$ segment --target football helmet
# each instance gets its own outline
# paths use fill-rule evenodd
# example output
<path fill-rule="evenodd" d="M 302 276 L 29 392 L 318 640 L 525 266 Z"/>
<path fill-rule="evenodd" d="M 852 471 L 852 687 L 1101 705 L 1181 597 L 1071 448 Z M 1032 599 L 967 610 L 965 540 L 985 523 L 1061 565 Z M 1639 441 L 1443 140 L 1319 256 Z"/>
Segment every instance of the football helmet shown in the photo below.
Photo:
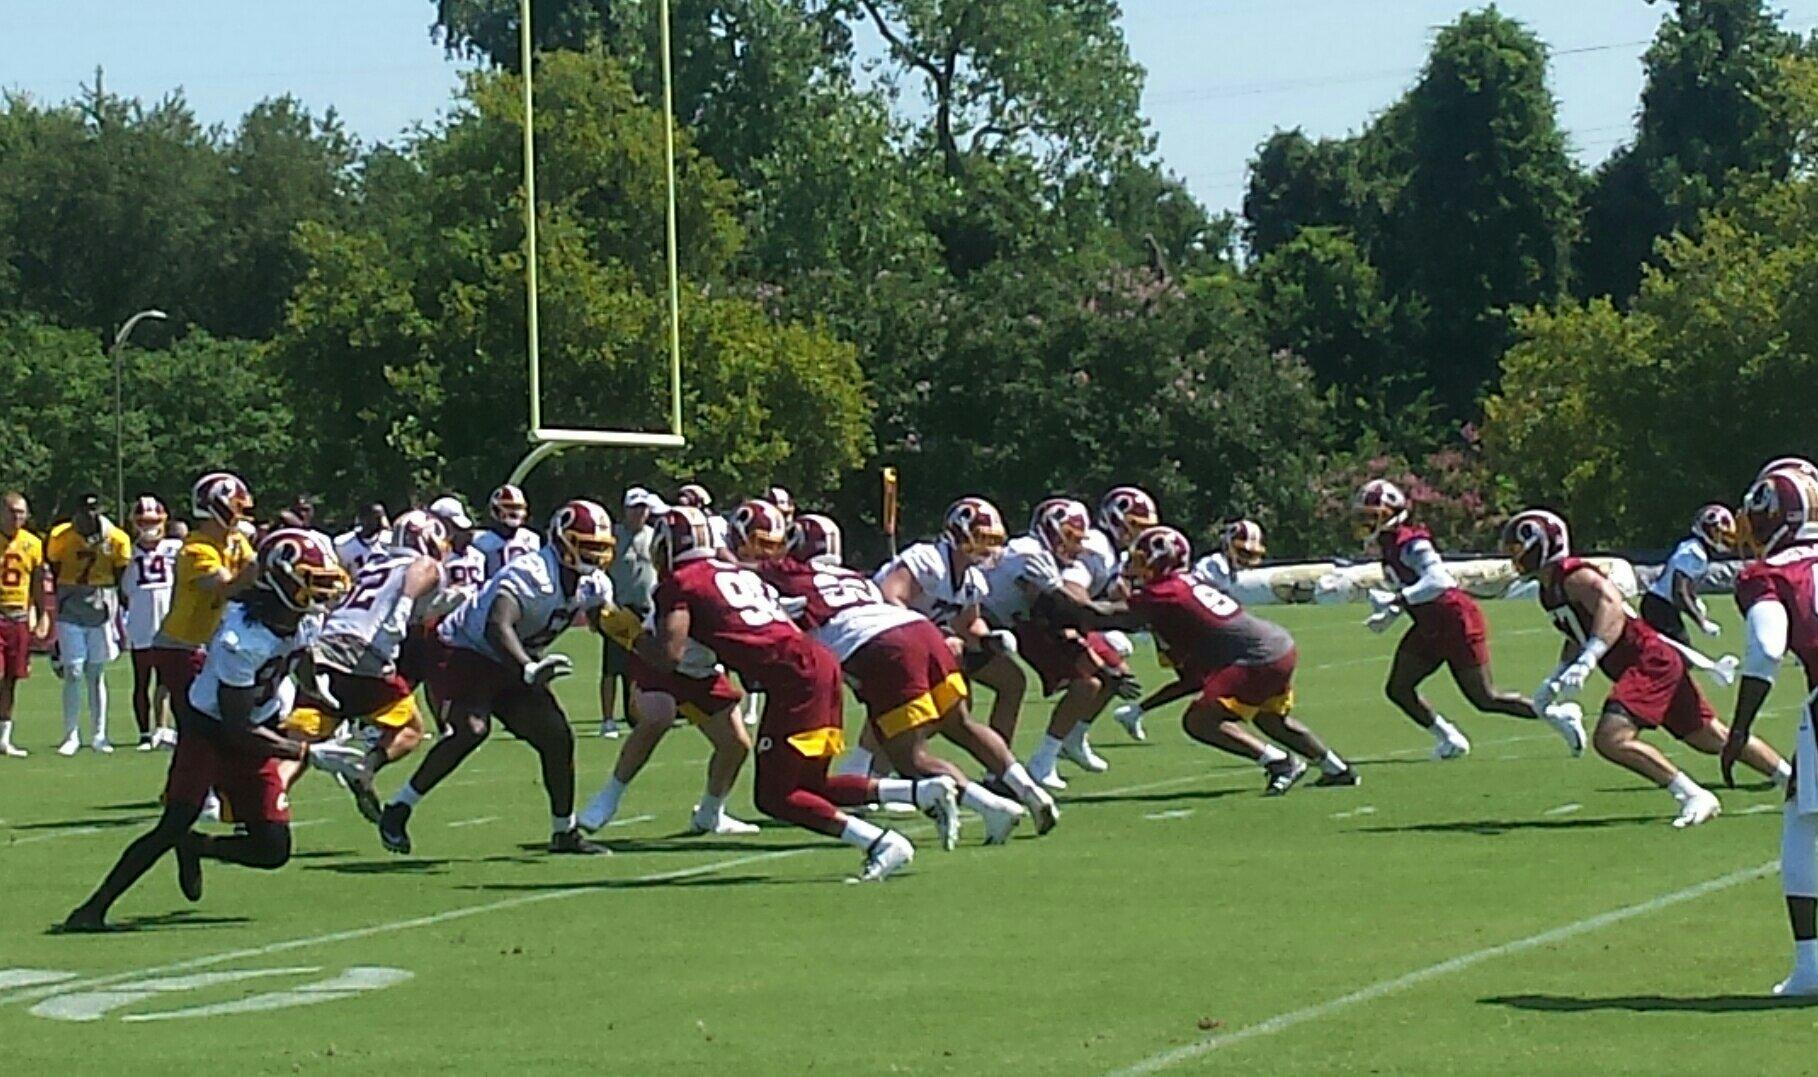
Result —
<path fill-rule="evenodd" d="M 147 495 L 139 498 L 134 504 L 130 514 L 130 520 L 136 536 L 143 541 L 150 541 L 162 538 L 165 534 L 168 520 L 168 513 L 160 501 L 155 497 Z"/>
<path fill-rule="evenodd" d="M 348 577 L 337 563 L 326 538 L 313 531 L 285 528 L 272 531 L 258 546 L 255 587 L 268 592 L 289 609 L 302 612 L 325 609 L 345 594 L 348 588 Z"/>
<path fill-rule="evenodd" d="M 1002 515 L 992 503 L 977 497 L 965 497 L 955 502 L 948 508 L 944 520 L 942 536 L 969 561 L 982 562 L 994 556 L 1006 543 L 1008 536 Z"/>
<path fill-rule="evenodd" d="M 1737 518 L 1736 548 L 1743 553 L 1758 557 L 1767 557 L 1799 541 L 1818 538 L 1818 479 L 1796 469 L 1785 468 L 1768 472 L 1752 485 L 1745 496 Z"/>
<path fill-rule="evenodd" d="M 1771 460 L 1762 466 L 1756 477 L 1757 482 L 1768 475 L 1778 471 L 1796 471 L 1818 481 L 1818 465 L 1803 457 L 1787 456 Z"/>
<path fill-rule="evenodd" d="M 765 492 L 763 498 L 778 509 L 787 521 L 793 521 L 797 512 L 797 507 L 793 496 L 789 490 L 779 485 L 771 485 Z"/>
<path fill-rule="evenodd" d="M 1134 486 L 1118 486 L 1107 492 L 1098 505 L 1098 525 L 1121 546 L 1127 547 L 1130 542 L 1145 529 L 1160 523 L 1159 512 L 1155 501 L 1146 491 Z"/>
<path fill-rule="evenodd" d="M 213 519 L 226 528 L 232 529 L 248 517 L 254 507 L 252 496 L 242 480 L 229 472 L 213 472 L 203 476 L 192 486 L 192 517 L 199 520 Z"/>
<path fill-rule="evenodd" d="M 488 500 L 488 511 L 493 519 L 508 527 L 522 527 L 528 517 L 529 503 L 520 487 L 510 484 L 504 484 L 493 491 Z"/>
<path fill-rule="evenodd" d="M 391 532 L 392 540 L 391 544 L 394 549 L 440 560 L 447 554 L 449 543 L 447 529 L 441 518 L 426 510 L 412 510 L 403 514 L 394 522 Z"/>
<path fill-rule="evenodd" d="M 1569 530 L 1565 521 L 1553 512 L 1537 508 L 1520 511 L 1506 523 L 1501 534 L 1501 545 L 1520 576 L 1531 576 L 1547 564 L 1557 562 L 1570 554 Z"/>
<path fill-rule="evenodd" d="M 1243 519 L 1227 524 L 1222 530 L 1220 536 L 1221 546 L 1232 568 L 1252 568 L 1260 564 L 1267 554 L 1262 526 L 1251 519 Z"/>
<path fill-rule="evenodd" d="M 547 541 L 555 550 L 560 563 L 571 570 L 582 573 L 604 569 L 612 563 L 616 545 L 611 521 L 605 509 L 597 503 L 576 498 L 566 503 L 552 515 L 547 530 Z"/>
<path fill-rule="evenodd" d="M 1409 512 L 1409 502 L 1404 492 L 1392 482 L 1384 479 L 1375 479 L 1364 484 L 1354 495 L 1351 506 L 1358 538 L 1367 538 L 1405 522 Z"/>
<path fill-rule="evenodd" d="M 733 512 L 728 521 L 730 545 L 735 556 L 741 560 L 752 561 L 771 560 L 782 555 L 787 545 L 789 525 L 780 509 L 768 501 L 753 499 L 741 503 Z"/>
<path fill-rule="evenodd" d="M 699 484 L 690 483 L 682 486 L 678 491 L 675 500 L 676 504 L 699 509 L 704 511 L 712 506 L 713 500 L 707 489 Z"/>
<path fill-rule="evenodd" d="M 1713 550 L 1724 551 L 1734 548 L 1737 537 L 1737 522 L 1735 514 L 1729 507 L 1719 503 L 1710 503 L 1699 509 L 1692 522 L 1691 533 Z"/>
<path fill-rule="evenodd" d="M 714 557 L 716 552 L 712 531 L 704 514 L 697 507 L 678 504 L 653 517 L 652 559 L 659 570 L 665 574 L 673 572 L 677 566 L 692 561 Z"/>
<path fill-rule="evenodd" d="M 796 517 L 789 527 L 786 550 L 789 556 L 803 562 L 842 564 L 843 544 L 841 531 L 838 524 L 828 516 L 816 514 L 803 514 Z"/>
<path fill-rule="evenodd" d="M 1056 497 L 1045 500 L 1037 505 L 1031 517 L 1030 533 L 1036 536 L 1057 560 L 1067 564 L 1076 559 L 1083 546 L 1086 534 L 1090 527 L 1090 517 L 1084 505 L 1073 499 Z"/>
<path fill-rule="evenodd" d="M 1130 548 L 1129 570 L 1137 580 L 1145 584 L 1184 571 L 1191 565 L 1191 544 L 1184 534 L 1172 527 L 1157 525 L 1144 529 L 1136 538 Z"/>

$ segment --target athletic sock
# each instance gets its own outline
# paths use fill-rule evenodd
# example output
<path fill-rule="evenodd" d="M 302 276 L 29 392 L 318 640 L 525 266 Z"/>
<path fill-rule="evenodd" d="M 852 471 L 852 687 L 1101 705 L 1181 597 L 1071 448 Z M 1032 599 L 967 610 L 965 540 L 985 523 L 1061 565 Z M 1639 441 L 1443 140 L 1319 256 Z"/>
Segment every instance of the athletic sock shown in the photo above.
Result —
<path fill-rule="evenodd" d="M 607 807 L 606 816 L 608 820 L 616 816 L 623 795 L 627 788 L 627 784 L 614 775 L 609 778 L 600 795 L 605 802 Z"/>
<path fill-rule="evenodd" d="M 840 836 L 841 841 L 862 850 L 868 851 L 886 832 L 881 828 L 860 818 L 848 816 L 843 830 Z"/>
<path fill-rule="evenodd" d="M 1348 769 L 1348 764 L 1334 752 L 1328 750 L 1318 764 L 1322 772 L 1327 775 L 1334 775 L 1342 773 Z"/>
<path fill-rule="evenodd" d="M 976 811 L 1012 812 L 1017 810 L 1017 806 L 989 791 L 980 783 L 969 783 L 962 792 L 959 799 L 962 804 Z"/>
<path fill-rule="evenodd" d="M 1024 801 L 1040 800 L 1042 791 L 1022 763 L 1015 762 L 1001 774 L 1001 780 Z"/>
<path fill-rule="evenodd" d="M 881 778 L 876 781 L 877 800 L 884 804 L 915 804 L 915 780 L 896 778 Z"/>
<path fill-rule="evenodd" d="M 1795 940 L 1794 949 L 1794 976 L 1803 979 L 1818 978 L 1818 940 Z"/>
<path fill-rule="evenodd" d="M 715 795 L 710 792 L 704 792 L 697 806 L 697 814 L 704 815 L 710 815 L 717 818 L 724 811 L 725 795 Z"/>
<path fill-rule="evenodd" d="M 424 794 L 416 790 L 413 784 L 406 782 L 394 795 L 388 803 L 392 805 L 398 805 L 408 808 L 414 808 L 420 801 Z"/>
<path fill-rule="evenodd" d="M 1436 713 L 1430 731 L 1436 740 L 1441 741 L 1460 739 L 1461 735 L 1457 727 Z"/>
<path fill-rule="evenodd" d="M 562 816 L 552 815 L 552 833 L 561 834 L 576 829 L 576 816 L 573 812 Z"/>
<path fill-rule="evenodd" d="M 1785 789 L 1792 780 L 1793 772 L 1791 764 L 1782 759 L 1771 778 L 1773 784 L 1778 788 Z"/>
<path fill-rule="evenodd" d="M 1035 769 L 1053 770 L 1057 763 L 1063 744 L 1062 740 L 1046 733 L 1034 754 L 1030 757 L 1029 764 L 1030 768 Z"/>
<path fill-rule="evenodd" d="M 10 746 L 12 742 L 12 732 L 13 722 L 10 718 L 5 720 L 0 720 L 0 747 Z"/>
<path fill-rule="evenodd" d="M 1678 802 L 1682 803 L 1704 791 L 1686 772 L 1679 772 L 1666 786 L 1667 790 Z"/>
<path fill-rule="evenodd" d="M 1290 758 L 1288 754 L 1280 748 L 1273 745 L 1264 744 L 1257 760 L 1258 764 L 1266 769 Z"/>

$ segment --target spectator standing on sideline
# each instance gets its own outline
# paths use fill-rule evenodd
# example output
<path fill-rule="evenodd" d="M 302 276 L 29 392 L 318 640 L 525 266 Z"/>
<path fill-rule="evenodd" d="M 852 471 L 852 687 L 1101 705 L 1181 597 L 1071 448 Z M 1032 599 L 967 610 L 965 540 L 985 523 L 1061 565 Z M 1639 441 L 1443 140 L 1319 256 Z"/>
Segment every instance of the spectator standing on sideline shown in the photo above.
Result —
<path fill-rule="evenodd" d="M 45 558 L 55 583 L 57 608 L 57 642 L 62 680 L 62 706 L 65 737 L 57 752 L 66 757 L 75 755 L 81 744 L 77 722 L 85 693 L 91 722 L 90 747 L 103 755 L 114 751 L 107 735 L 106 666 L 119 656 L 119 643 L 116 627 L 119 580 L 132 560 L 132 539 L 103 515 L 98 494 L 82 495 L 69 521 L 52 528 L 45 543 Z"/>
<path fill-rule="evenodd" d="M 657 495 L 641 487 L 633 487 L 625 492 L 621 520 L 614 528 L 617 544 L 615 558 L 608 570 L 618 605 L 630 611 L 641 621 L 649 617 L 656 580 L 656 573 L 651 553 L 653 530 L 649 522 L 651 516 L 667 511 L 667 506 Z M 631 705 L 632 688 L 626 665 L 630 653 L 610 639 L 605 637 L 599 687 L 601 714 L 600 737 L 618 737 L 620 728 L 616 718 L 616 702 L 622 696 L 627 719 L 636 722 Z M 614 692 L 621 679 L 624 687 Z"/>

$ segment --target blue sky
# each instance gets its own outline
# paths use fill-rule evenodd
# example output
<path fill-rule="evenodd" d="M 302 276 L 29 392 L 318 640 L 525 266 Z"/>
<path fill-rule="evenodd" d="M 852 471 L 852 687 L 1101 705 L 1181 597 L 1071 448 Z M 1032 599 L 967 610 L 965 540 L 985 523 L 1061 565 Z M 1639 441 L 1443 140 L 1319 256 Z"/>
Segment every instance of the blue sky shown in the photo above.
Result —
<path fill-rule="evenodd" d="M 205 122 L 231 122 L 261 97 L 290 92 L 318 111 L 333 105 L 353 131 L 366 140 L 384 140 L 445 108 L 460 73 L 428 36 L 433 3 L 418 0 L 0 0 L 0 86 L 54 101 L 74 95 L 102 64 L 110 90 L 152 99 L 180 86 Z M 1434 32 L 1466 6 L 1459 0 L 1125 0 L 1125 28 L 1134 56 L 1148 71 L 1144 110 L 1158 133 L 1160 156 L 1213 209 L 1235 209 L 1241 199 L 1245 164 L 1256 146 L 1275 128 L 1299 126 L 1314 135 L 1341 135 L 1362 125 L 1413 81 Z M 1640 54 L 1661 18 L 1661 7 L 1638 0 L 1504 0 L 1500 9 L 1530 24 L 1556 51 L 1551 82 L 1576 151 L 1586 161 L 1598 161 L 1626 137 L 1641 87 Z M 1818 26 L 1818 0 L 1783 0 L 1789 26 L 1807 32 Z"/>

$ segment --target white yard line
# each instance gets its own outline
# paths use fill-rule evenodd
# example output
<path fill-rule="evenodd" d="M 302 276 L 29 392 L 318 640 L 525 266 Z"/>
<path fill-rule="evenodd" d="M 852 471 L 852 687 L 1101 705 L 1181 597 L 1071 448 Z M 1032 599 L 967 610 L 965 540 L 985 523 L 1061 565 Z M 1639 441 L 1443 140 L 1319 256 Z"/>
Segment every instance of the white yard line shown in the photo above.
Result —
<path fill-rule="evenodd" d="M 1568 940 L 1759 879 L 1777 870 L 1778 861 L 1770 861 L 1630 905 L 1502 944 L 1474 951 L 1389 979 L 1383 980 L 1322 1003 L 1286 1012 L 1229 1033 L 1214 1036 L 1155 1055 L 1113 1073 L 1113 1077 L 1136 1077 L 1157 1072 L 1250 1040 L 1262 1038 L 1401 991 L 1492 961 Z"/>
<path fill-rule="evenodd" d="M 1572 814 L 1582 810 L 1583 804 L 1573 802 L 1565 804 L 1546 810 L 1543 814 L 1547 816 L 1560 816 Z"/>
<path fill-rule="evenodd" d="M 499 820 L 499 816 L 486 816 L 450 822 L 446 824 L 449 828 L 463 828 L 481 825 Z"/>

